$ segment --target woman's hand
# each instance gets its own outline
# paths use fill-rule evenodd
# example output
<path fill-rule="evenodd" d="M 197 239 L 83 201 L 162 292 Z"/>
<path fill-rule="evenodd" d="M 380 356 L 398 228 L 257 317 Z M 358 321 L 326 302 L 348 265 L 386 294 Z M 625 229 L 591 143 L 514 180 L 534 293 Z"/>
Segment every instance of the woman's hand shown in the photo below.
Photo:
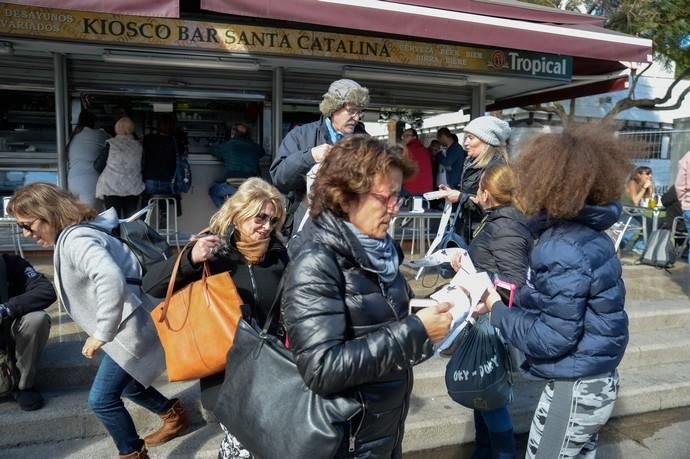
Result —
<path fill-rule="evenodd" d="M 452 203 L 457 203 L 462 193 L 458 190 L 454 190 L 446 185 L 442 184 L 439 187 L 439 191 L 444 192 L 441 197 Z"/>
<path fill-rule="evenodd" d="M 494 305 L 498 301 L 502 301 L 501 297 L 496 290 L 492 287 L 488 287 L 474 311 L 473 314 L 475 317 L 490 313 Z"/>
<path fill-rule="evenodd" d="M 455 273 L 459 271 L 462 265 L 461 261 L 462 257 L 462 252 L 458 251 L 452 258 L 450 262 L 451 266 L 454 269 Z"/>
<path fill-rule="evenodd" d="M 91 359 L 93 358 L 97 350 L 101 348 L 105 343 L 104 342 L 92 337 L 88 337 L 82 349 L 82 353 L 86 358 Z"/>
<path fill-rule="evenodd" d="M 220 238 L 215 235 L 210 235 L 199 238 L 192 248 L 191 257 L 191 261 L 195 264 L 200 264 L 212 258 L 213 258 L 213 250 L 220 242 Z"/>
<path fill-rule="evenodd" d="M 424 308 L 415 314 L 421 321 L 428 335 L 432 342 L 438 342 L 447 336 L 452 320 L 452 316 L 449 311 L 452 307 L 451 303 L 445 302 L 437 305 Z"/>

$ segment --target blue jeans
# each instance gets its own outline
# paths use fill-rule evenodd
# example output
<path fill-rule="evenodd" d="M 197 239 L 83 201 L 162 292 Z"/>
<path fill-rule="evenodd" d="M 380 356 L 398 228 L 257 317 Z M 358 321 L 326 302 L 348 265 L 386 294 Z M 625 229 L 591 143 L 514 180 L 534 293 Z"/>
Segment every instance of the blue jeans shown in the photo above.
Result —
<path fill-rule="evenodd" d="M 174 402 L 168 399 L 152 387 L 146 388 L 138 382 L 105 353 L 91 387 L 88 399 L 89 406 L 110 434 L 120 454 L 125 455 L 139 450 L 143 446 L 143 442 L 137 433 L 132 418 L 124 406 L 122 397 L 126 397 L 141 406 L 159 415 L 165 414 L 172 406 Z"/>
<path fill-rule="evenodd" d="M 472 456 L 472 459 L 515 459 L 516 455 L 516 443 L 513 431 L 512 420 L 507 406 L 496 409 L 484 411 L 474 410 L 474 417 L 476 434 L 475 435 L 475 451 Z"/>
<path fill-rule="evenodd" d="M 208 193 L 215 206 L 218 208 L 222 207 L 224 202 L 227 197 L 233 194 L 237 191 L 237 188 L 231 185 L 224 181 L 218 181 L 213 184 L 209 189 Z"/>
<path fill-rule="evenodd" d="M 144 180 L 145 188 L 145 194 L 148 195 L 159 194 L 170 195 L 174 194 L 172 191 L 172 181 L 164 181 L 158 180 L 148 179 Z"/>

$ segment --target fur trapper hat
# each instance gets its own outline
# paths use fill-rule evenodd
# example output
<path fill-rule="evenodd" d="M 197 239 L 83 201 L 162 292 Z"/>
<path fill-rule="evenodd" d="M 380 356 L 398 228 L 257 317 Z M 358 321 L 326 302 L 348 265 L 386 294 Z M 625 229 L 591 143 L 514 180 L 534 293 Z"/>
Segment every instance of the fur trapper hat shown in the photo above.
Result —
<path fill-rule="evenodd" d="M 330 116 L 336 111 L 348 103 L 358 107 L 365 108 L 369 103 L 369 93 L 368 89 L 363 87 L 356 82 L 350 79 L 341 79 L 331 83 L 327 93 L 323 94 L 323 99 L 319 107 L 322 114 L 326 116 Z"/>

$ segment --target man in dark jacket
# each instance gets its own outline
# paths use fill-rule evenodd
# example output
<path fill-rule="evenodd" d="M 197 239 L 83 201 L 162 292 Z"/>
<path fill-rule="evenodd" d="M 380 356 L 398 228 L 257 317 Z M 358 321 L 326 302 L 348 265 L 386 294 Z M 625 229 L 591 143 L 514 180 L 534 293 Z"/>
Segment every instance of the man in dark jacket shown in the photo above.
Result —
<path fill-rule="evenodd" d="M 34 387 L 37 366 L 39 359 L 49 337 L 50 325 L 50 318 L 44 310 L 56 300 L 55 291 L 50 281 L 34 269 L 32 265 L 19 256 L 1 255 L 0 260 L 0 322 L 2 333 L 0 337 L 0 346 L 14 348 L 14 355 L 19 373 L 18 390 L 15 397 L 21 409 L 26 411 L 37 410 L 43 406 L 43 397 Z"/>
<path fill-rule="evenodd" d="M 322 116 L 319 120 L 296 128 L 289 132 L 280 145 L 277 155 L 270 169 L 270 174 L 274 185 L 283 193 L 292 193 L 294 202 L 299 203 L 298 208 L 290 214 L 290 208 L 284 228 L 291 228 L 291 235 L 296 233 L 306 212 L 307 174 L 329 154 L 332 145 L 343 137 L 354 134 L 363 115 L 362 110 L 369 104 L 369 91 L 353 80 L 341 79 L 331 84 L 320 105 Z"/>
<path fill-rule="evenodd" d="M 211 149 L 211 153 L 223 162 L 225 173 L 224 180 L 214 183 L 209 190 L 209 194 L 216 207 L 220 208 L 226 197 L 232 194 L 236 191 L 236 187 L 228 183 L 226 179 L 239 178 L 246 178 L 256 176 L 260 176 L 259 159 L 265 155 L 264 149 L 258 144 L 251 139 L 250 130 L 249 126 L 238 122 L 233 128 L 234 136 L 226 142 L 215 146 Z"/>
<path fill-rule="evenodd" d="M 435 158 L 437 162 L 445 168 L 446 174 L 446 184 L 451 187 L 457 187 L 460 183 L 462 173 L 466 157 L 466 153 L 460 145 L 457 136 L 451 133 L 448 128 L 442 127 L 437 132 L 437 139 L 445 148 L 445 154 L 439 152 Z"/>

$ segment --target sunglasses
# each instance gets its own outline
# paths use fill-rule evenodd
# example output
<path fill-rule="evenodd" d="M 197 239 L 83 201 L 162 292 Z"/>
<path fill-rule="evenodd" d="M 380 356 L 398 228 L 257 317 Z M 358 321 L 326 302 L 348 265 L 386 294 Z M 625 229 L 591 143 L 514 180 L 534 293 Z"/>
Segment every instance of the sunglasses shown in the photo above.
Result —
<path fill-rule="evenodd" d="M 267 221 L 268 222 L 269 222 L 271 226 L 275 226 L 276 225 L 280 222 L 280 218 L 275 216 L 271 216 L 265 213 L 260 213 L 254 217 L 254 223 L 260 225 L 265 225 Z"/>
<path fill-rule="evenodd" d="M 32 225 L 39 219 L 35 219 L 29 223 L 17 222 L 18 227 L 22 230 L 24 230 L 30 233 L 33 233 Z"/>

